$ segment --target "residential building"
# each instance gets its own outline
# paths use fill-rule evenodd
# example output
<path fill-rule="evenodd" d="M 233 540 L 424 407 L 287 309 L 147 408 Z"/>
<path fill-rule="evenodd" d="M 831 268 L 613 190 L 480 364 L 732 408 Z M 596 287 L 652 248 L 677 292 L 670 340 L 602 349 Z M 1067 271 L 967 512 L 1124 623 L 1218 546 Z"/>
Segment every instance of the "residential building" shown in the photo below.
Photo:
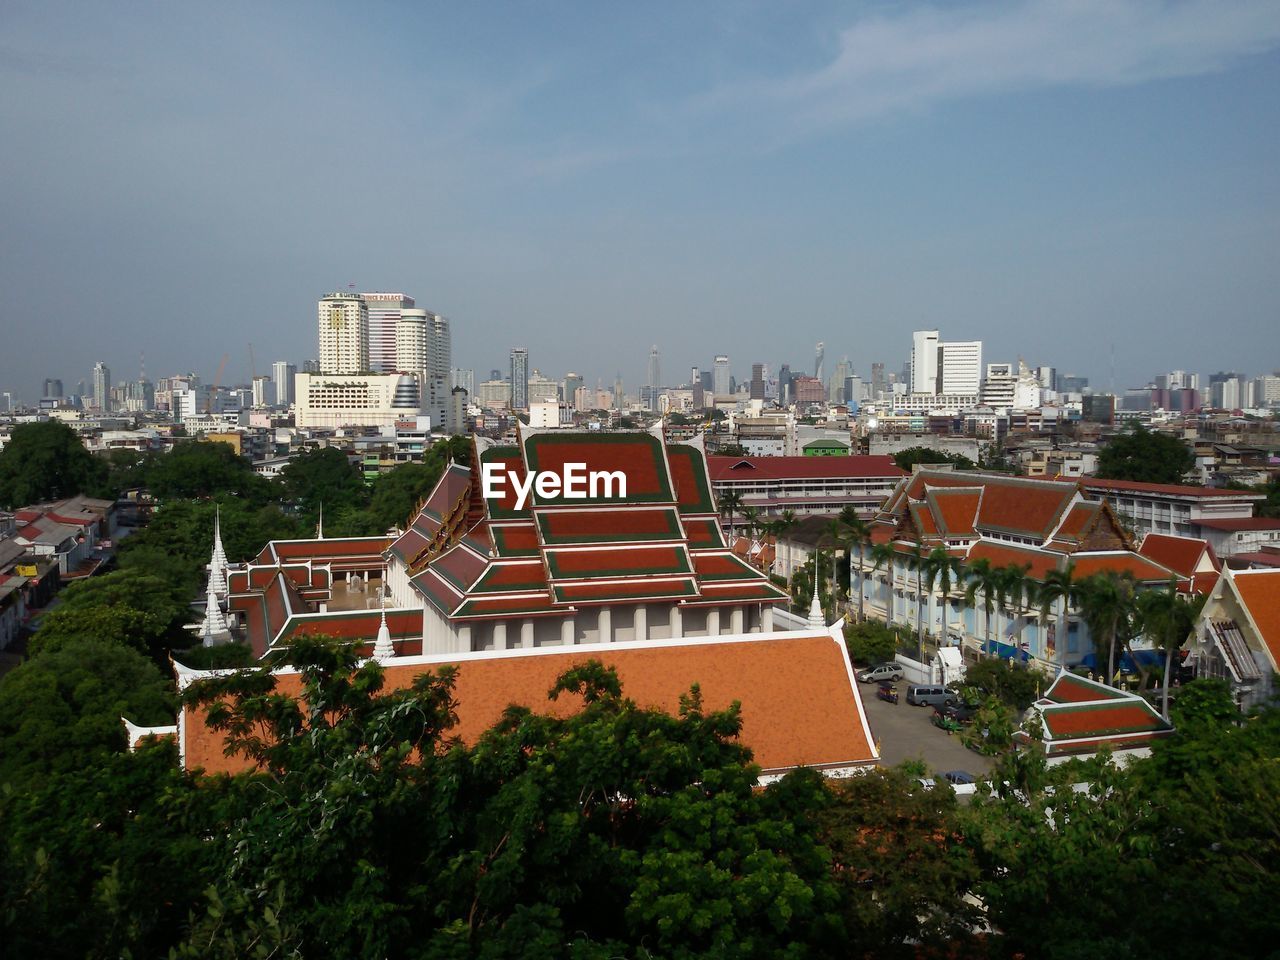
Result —
<path fill-rule="evenodd" d="M 980 392 L 982 373 L 982 341 L 951 341 L 938 343 L 938 387 L 936 392 L 944 394 L 968 394 Z"/>
<path fill-rule="evenodd" d="M 1172 485 L 1101 479 L 1088 476 L 1081 481 L 1081 489 L 1093 500 L 1107 500 L 1121 520 L 1138 536 L 1151 532 L 1177 535 L 1208 540 L 1223 560 L 1235 552 L 1233 544 L 1217 534 L 1234 532 L 1235 528 L 1230 523 L 1225 527 L 1214 524 L 1221 521 L 1252 520 L 1255 505 L 1265 500 L 1265 494 L 1248 491 L 1230 490 L 1191 485 Z"/>
<path fill-rule="evenodd" d="M 479 386 L 475 398 L 476 403 L 484 409 L 496 411 L 509 409 L 511 405 L 511 384 L 508 380 L 493 379 L 482 382 Z"/>
<path fill-rule="evenodd" d="M 261 408 L 271 405 L 271 377 L 264 375 L 258 375 L 253 378 L 252 385 L 252 407 Z"/>
<path fill-rule="evenodd" d="M 400 310 L 396 334 L 397 346 L 395 370 L 413 375 L 418 384 L 421 411 L 430 417 L 434 428 L 447 431 L 451 429 L 451 395 L 447 386 L 450 374 L 450 333 L 447 319 L 422 309 L 406 308 Z"/>
<path fill-rule="evenodd" d="M 517 347 L 512 350 L 510 356 L 510 405 L 513 410 L 527 410 L 529 401 L 528 386 L 529 373 L 527 348 Z"/>
<path fill-rule="evenodd" d="M 399 292 L 367 292 L 360 294 L 368 308 L 368 368 L 370 372 L 381 373 L 405 372 L 398 364 L 398 350 L 397 339 L 402 311 L 415 307 L 415 299 Z"/>
<path fill-rule="evenodd" d="M 102 412 L 111 412 L 111 395 L 112 391 L 110 370 L 104 362 L 98 361 L 93 368 L 93 404 L 95 409 Z"/>
<path fill-rule="evenodd" d="M 474 369 L 452 368 L 450 377 L 451 385 L 451 389 L 462 388 L 470 395 L 475 394 L 475 373 Z"/>
<path fill-rule="evenodd" d="M 529 377 L 527 385 L 527 397 L 530 407 L 533 403 L 556 402 L 559 398 L 559 383 L 555 380 L 545 377 L 536 367 Z"/>
<path fill-rule="evenodd" d="M 336 292 L 321 298 L 318 303 L 318 328 L 320 355 L 319 362 L 321 373 L 333 375 L 361 375 L 370 372 L 369 347 L 369 320 L 367 303 L 360 294 Z M 299 400 L 303 392 L 299 383 L 296 387 Z"/>
<path fill-rule="evenodd" d="M 910 392 L 933 394 L 938 393 L 938 358 L 939 330 L 926 330 L 913 332 L 912 347 L 910 361 Z"/>

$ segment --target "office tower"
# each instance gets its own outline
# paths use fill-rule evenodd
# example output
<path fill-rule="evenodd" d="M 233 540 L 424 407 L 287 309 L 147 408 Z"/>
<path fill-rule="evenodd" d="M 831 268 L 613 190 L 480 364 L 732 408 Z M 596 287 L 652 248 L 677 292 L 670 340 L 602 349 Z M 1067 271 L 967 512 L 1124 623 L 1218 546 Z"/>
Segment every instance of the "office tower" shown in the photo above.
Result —
<path fill-rule="evenodd" d="M 711 393 L 713 386 L 713 371 L 700 371 L 700 383 L 705 393 Z"/>
<path fill-rule="evenodd" d="M 455 389 L 460 388 L 464 389 L 469 397 L 475 392 L 475 373 L 474 369 L 459 368 L 452 368 L 451 373 L 451 389 Z"/>
<path fill-rule="evenodd" d="M 585 381 L 583 377 L 573 372 L 569 372 L 565 376 L 561 384 L 561 396 L 566 403 L 572 404 L 576 404 L 577 393 L 578 389 L 584 385 Z"/>
<path fill-rule="evenodd" d="M 514 410 L 528 410 L 528 350 L 524 347 L 518 347 L 511 350 L 510 359 L 511 407 Z"/>
<path fill-rule="evenodd" d="M 252 383 L 252 405 L 256 408 L 262 408 L 270 405 L 270 386 L 272 382 L 271 377 L 264 375 L 254 376 Z"/>
<path fill-rule="evenodd" d="M 1042 365 L 1036 368 L 1036 376 L 1041 386 L 1046 390 L 1057 391 L 1057 372 L 1055 367 Z"/>
<path fill-rule="evenodd" d="M 658 389 L 660 385 L 660 359 L 659 350 L 656 344 L 651 347 L 649 355 L 648 368 L 649 405 L 650 410 L 656 409 L 656 400 Z"/>
<path fill-rule="evenodd" d="M 888 388 L 885 373 L 885 366 L 883 362 L 873 362 L 871 366 L 871 395 L 873 399 L 878 398 L 881 393 L 886 392 Z"/>
<path fill-rule="evenodd" d="M 939 342 L 939 356 L 938 393 L 949 395 L 977 395 L 980 389 L 982 374 L 982 341 L 965 341 L 963 342 Z"/>
<path fill-rule="evenodd" d="M 757 400 L 755 399 L 763 400 L 765 396 L 764 368 L 762 363 L 753 363 L 749 392 L 750 399 Z"/>
<path fill-rule="evenodd" d="M 498 380 L 509 379 L 509 372 L 504 375 L 503 371 L 493 367 L 490 372 L 489 380 Z"/>
<path fill-rule="evenodd" d="M 109 412 L 111 404 L 111 372 L 104 362 L 99 361 L 95 365 L 93 371 L 93 405 L 99 412 Z"/>
<path fill-rule="evenodd" d="M 319 359 L 321 373 L 339 375 L 355 375 L 369 372 L 368 333 L 368 305 L 360 294 L 336 292 L 321 298 L 318 303 Z"/>
<path fill-rule="evenodd" d="M 1068 373 L 1057 376 L 1058 390 L 1065 393 L 1080 393 L 1087 389 L 1089 385 L 1089 379 L 1086 377 L 1081 377 Z"/>
<path fill-rule="evenodd" d="M 909 384 L 912 393 L 936 394 L 938 379 L 938 352 L 939 330 L 914 331 L 913 336 L 910 365 Z"/>
<path fill-rule="evenodd" d="M 275 404 L 281 406 L 288 406 L 293 404 L 295 396 L 295 379 L 297 372 L 296 366 L 285 361 L 275 361 L 273 365 L 273 378 L 275 389 Z"/>
<path fill-rule="evenodd" d="M 319 360 L 304 360 L 302 368 L 302 372 L 307 373 L 320 373 L 320 364 Z"/>
<path fill-rule="evenodd" d="M 730 358 L 725 355 L 718 355 L 713 359 L 712 386 L 713 392 L 717 397 L 731 395 Z"/>
<path fill-rule="evenodd" d="M 825 342 L 819 340 L 815 347 L 815 378 L 821 381 L 824 377 Z"/>
<path fill-rule="evenodd" d="M 63 385 L 61 379 L 52 378 L 44 380 L 43 391 L 43 399 L 61 399 L 63 396 Z"/>
<path fill-rule="evenodd" d="M 368 355 L 369 369 L 374 372 L 383 373 L 396 372 L 397 342 L 397 326 L 402 310 L 415 308 L 414 298 L 398 292 L 367 292 L 360 294 L 367 306 L 368 318 Z"/>

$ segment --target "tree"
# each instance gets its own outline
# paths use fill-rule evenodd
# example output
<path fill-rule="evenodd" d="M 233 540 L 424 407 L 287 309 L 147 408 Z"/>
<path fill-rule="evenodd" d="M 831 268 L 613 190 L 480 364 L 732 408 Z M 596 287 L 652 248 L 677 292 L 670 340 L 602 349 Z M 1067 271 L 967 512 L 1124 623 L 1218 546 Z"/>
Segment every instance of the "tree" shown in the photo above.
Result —
<path fill-rule="evenodd" d="M 873 574 L 877 572 L 883 567 L 887 569 L 887 577 L 892 581 L 894 564 L 896 559 L 896 551 L 891 543 L 881 543 L 873 546 L 870 555 Z M 893 589 L 891 581 L 887 591 L 886 606 L 886 623 L 891 626 L 893 622 Z"/>
<path fill-rule="evenodd" d="M 852 660 L 861 665 L 865 665 L 894 660 L 900 638 L 894 630 L 883 624 L 873 621 L 861 621 L 845 626 L 845 639 Z"/>
<path fill-rule="evenodd" d="M 857 550 L 858 560 L 858 622 L 865 621 L 865 553 L 871 542 L 871 526 L 858 516 L 856 508 L 847 505 L 840 513 L 840 521 L 846 529 L 846 545 Z M 850 566 L 852 580 L 852 562 Z"/>
<path fill-rule="evenodd" d="M 1195 456 L 1182 440 L 1165 434 L 1153 432 L 1134 420 L 1127 431 L 1111 438 L 1101 450 L 1097 474 L 1098 478 L 1168 484 L 1181 484 L 1185 475 L 1195 467 Z"/>
<path fill-rule="evenodd" d="M 1033 600 L 1035 592 L 1035 582 L 1028 576 L 1030 565 L 1019 565 L 1011 564 L 997 569 L 996 599 L 998 607 L 1010 621 L 1008 640 L 1013 647 L 1018 648 L 1021 630 L 1014 630 L 1013 626 L 1016 621 L 1015 613 L 1020 616 L 1024 606 Z"/>
<path fill-rule="evenodd" d="M 921 663 L 924 659 L 923 647 L 924 639 L 924 582 L 926 563 L 926 556 L 922 553 L 920 543 L 913 543 L 910 548 L 905 558 L 907 568 L 914 571 L 916 575 L 917 619 L 917 658 Z"/>
<path fill-rule="evenodd" d="M 1115 685 L 1117 645 L 1126 643 L 1133 630 L 1135 611 L 1134 597 L 1136 585 L 1131 575 L 1118 576 L 1111 572 L 1095 574 L 1083 581 L 1080 597 L 1083 617 L 1088 625 L 1094 641 L 1096 655 L 1100 661 L 1105 649 L 1108 668 L 1106 682 Z"/>
<path fill-rule="evenodd" d="M 121 644 L 75 639 L 25 661 L 0 680 L 0 783 L 18 784 L 38 781 L 50 772 L 72 770 L 91 764 L 124 747 L 123 715 L 140 724 L 172 724 L 175 709 L 168 681 L 144 655 Z"/>
<path fill-rule="evenodd" d="M 720 496 L 719 500 L 720 512 L 722 516 L 727 516 L 729 523 L 729 531 L 730 543 L 733 539 L 734 524 L 734 517 L 742 508 L 742 499 L 740 495 L 732 490 Z"/>
<path fill-rule="evenodd" d="M 1171 580 L 1165 590 L 1146 591 L 1137 597 L 1137 610 L 1141 624 L 1141 630 L 1164 654 L 1164 665 L 1162 675 L 1162 716 L 1169 719 L 1169 690 L 1174 658 L 1194 629 L 1201 610 L 1207 598 L 1204 594 L 1189 599 L 1178 592 L 1176 581 Z"/>
<path fill-rule="evenodd" d="M 906 772 L 898 769 L 877 769 L 860 776 L 830 783 L 831 802 L 818 814 L 822 842 L 830 852 L 832 874 L 838 886 L 846 933 L 858 956 L 890 957 L 895 956 L 954 955 L 955 943 L 967 939 L 979 918 L 977 906 L 964 897 L 979 874 L 971 852 L 961 841 L 956 795 L 950 789 L 926 789 L 914 784 Z"/>
<path fill-rule="evenodd" d="M 892 455 L 895 463 L 903 471 L 910 471 L 916 464 L 953 464 L 959 469 L 971 470 L 976 468 L 974 462 L 963 455 L 951 454 L 926 447 L 918 447 L 907 448 Z"/>
<path fill-rule="evenodd" d="M 968 563 L 966 570 L 967 585 L 965 591 L 965 601 L 970 607 L 974 607 L 977 594 L 982 593 L 982 608 L 985 613 L 986 634 L 984 650 L 990 650 L 993 637 L 993 616 L 1001 583 L 1000 571 L 993 566 L 989 560 L 982 558 Z"/>
<path fill-rule="evenodd" d="M 360 472 L 351 462 L 347 454 L 334 446 L 301 451 L 282 469 L 279 481 L 286 501 L 297 506 L 309 517 L 316 517 L 321 507 L 328 507 L 332 515 L 363 507 L 368 502 L 368 492 Z"/>
<path fill-rule="evenodd" d="M 947 608 L 953 587 L 961 581 L 963 566 L 961 559 L 949 553 L 945 546 L 937 546 L 924 559 L 925 583 L 931 594 L 935 584 L 939 585 L 942 596 L 942 622 L 940 628 L 940 638 L 946 638 L 946 620 Z"/>
<path fill-rule="evenodd" d="M 987 698 L 994 698 L 1020 713 L 1028 708 L 1041 694 L 1042 677 L 1027 666 L 992 657 L 982 659 L 966 668 L 964 685 L 970 692 L 966 699 L 979 702 Z"/>
<path fill-rule="evenodd" d="M 86 492 L 101 492 L 108 475 L 106 464 L 87 451 L 75 432 L 58 419 L 16 425 L 8 442 L 0 452 L 0 507 L 12 509 L 24 505 L 70 497 Z"/>
<path fill-rule="evenodd" d="M 1056 642 L 1065 645 L 1069 629 L 1069 609 L 1072 604 L 1078 602 L 1080 591 L 1079 583 L 1074 579 L 1075 563 L 1069 560 L 1065 568 L 1051 570 L 1046 573 L 1035 593 L 1035 602 L 1039 610 L 1042 627 L 1047 624 L 1055 603 L 1059 607 Z"/>
<path fill-rule="evenodd" d="M 231 445 L 220 442 L 184 441 L 176 444 L 168 453 L 158 457 L 150 470 L 149 483 L 152 494 L 162 500 L 173 498 L 206 498 L 214 496 L 233 496 L 263 503 L 270 495 L 270 482 L 254 473 L 249 462 L 235 453 Z"/>

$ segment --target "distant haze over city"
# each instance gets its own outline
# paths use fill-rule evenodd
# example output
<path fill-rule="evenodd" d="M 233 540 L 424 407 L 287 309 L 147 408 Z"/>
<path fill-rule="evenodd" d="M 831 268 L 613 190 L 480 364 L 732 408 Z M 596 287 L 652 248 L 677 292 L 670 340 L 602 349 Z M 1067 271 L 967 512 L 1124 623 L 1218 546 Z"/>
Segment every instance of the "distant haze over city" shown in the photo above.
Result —
<path fill-rule="evenodd" d="M 915 330 L 936 328 L 955 341 L 984 340 L 983 361 L 1025 361 L 1088 377 L 1096 390 L 1142 385 L 1165 370 L 1269 372 L 1280 363 L 1280 5 L 1260 2 L 1029 2 L 1010 4 L 642 5 L 605 11 L 590 4 L 492 9 L 221 4 L 205 8 L 51 4 L 6 5 L 0 76 L 0 286 L 5 292 L 0 390 L 33 401 L 46 377 L 61 378 L 69 392 L 103 360 L 118 381 L 137 377 L 142 352 L 150 379 L 191 370 L 210 381 L 226 353 L 225 383 L 249 382 L 251 342 L 258 374 L 316 355 L 316 299 L 333 290 L 403 290 L 452 323 L 454 367 L 506 370 L 511 347 L 528 346 L 528 366 L 556 379 L 569 370 L 632 390 L 644 382 L 651 344 L 660 347 L 663 381 L 675 385 L 726 352 L 740 381 L 757 361 L 812 372 L 814 342 L 825 341 L 828 370 L 843 356 L 865 378 L 874 360 L 901 371 Z"/>

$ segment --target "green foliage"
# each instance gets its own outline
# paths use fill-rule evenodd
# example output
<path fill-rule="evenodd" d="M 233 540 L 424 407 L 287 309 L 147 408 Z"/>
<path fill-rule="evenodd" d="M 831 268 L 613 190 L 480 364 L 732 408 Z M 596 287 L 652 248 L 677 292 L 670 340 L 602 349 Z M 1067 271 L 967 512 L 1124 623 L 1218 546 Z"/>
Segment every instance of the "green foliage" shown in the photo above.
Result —
<path fill-rule="evenodd" d="M 74 639 L 25 661 L 0 680 L 0 783 L 25 784 L 37 780 L 50 771 L 70 771 L 95 762 L 125 746 L 122 715 L 142 725 L 173 723 L 174 705 L 169 682 L 148 658 L 124 645 L 88 639 Z"/>
<path fill-rule="evenodd" d="M 845 628 L 845 638 L 851 659 L 859 665 L 867 665 L 893 659 L 900 643 L 905 639 L 900 633 L 875 620 L 868 620 L 855 624 L 847 624 Z"/>
<path fill-rule="evenodd" d="M 229 444 L 218 442 L 186 441 L 177 443 L 169 452 L 155 459 L 148 472 L 148 485 L 152 494 L 160 500 L 175 498 L 206 498 L 214 496 L 233 496 L 262 503 L 270 496 L 270 482 L 255 474 L 249 462 L 236 454 Z"/>
<path fill-rule="evenodd" d="M 1004 752 L 1012 745 L 1012 736 L 1018 730 L 1017 716 L 1010 706 L 994 696 L 983 696 L 971 722 L 961 731 L 961 740 L 965 745 L 986 756 L 994 756 Z"/>
<path fill-rule="evenodd" d="M 818 814 L 822 841 L 830 851 L 833 875 L 838 886 L 846 934 L 862 956 L 913 957 L 936 950 L 945 955 L 955 940 L 964 938 L 979 918 L 976 906 L 965 901 L 963 896 L 979 874 L 971 851 L 960 840 L 955 792 L 948 789 L 927 789 L 913 782 L 914 773 L 903 769 L 880 769 L 830 785 L 831 802 Z"/>
<path fill-rule="evenodd" d="M 309 517 L 316 517 L 322 504 L 331 516 L 342 511 L 359 508 L 367 504 L 368 492 L 360 470 L 352 464 L 346 453 L 335 447 L 323 447 L 304 451 L 293 457 L 281 472 L 280 483 L 286 500 L 303 511 Z"/>
<path fill-rule="evenodd" d="M 906 449 L 892 455 L 895 463 L 901 470 L 910 471 L 915 464 L 953 464 L 957 469 L 971 470 L 976 468 L 972 460 L 962 455 L 949 453 L 919 446 Z"/>
<path fill-rule="evenodd" d="M 89 639 L 131 647 L 161 659 L 169 649 L 188 646 L 194 638 L 182 628 L 191 616 L 185 593 L 170 581 L 135 568 L 98 575 L 73 584 L 61 592 L 59 605 L 43 617 L 28 649 L 33 656 L 81 639 Z"/>
<path fill-rule="evenodd" d="M 16 425 L 9 441 L 0 452 L 0 507 L 10 509 L 24 505 L 69 497 L 88 492 L 102 492 L 108 476 L 107 464 L 87 451 L 74 431 L 57 419 Z"/>
<path fill-rule="evenodd" d="M 992 657 L 985 657 L 965 669 L 964 687 L 977 694 L 965 698 L 975 704 L 988 697 L 992 697 L 1020 712 L 1026 710 L 1040 695 L 1046 685 L 1046 679 L 1042 674 L 1023 665 Z"/>
<path fill-rule="evenodd" d="M 1152 432 L 1135 420 L 1126 432 L 1117 435 L 1109 440 L 1099 453 L 1099 467 L 1097 473 L 1098 478 L 1170 484 L 1181 484 L 1185 474 L 1194 468 L 1195 462 L 1194 454 L 1183 441 L 1173 436 Z"/>

